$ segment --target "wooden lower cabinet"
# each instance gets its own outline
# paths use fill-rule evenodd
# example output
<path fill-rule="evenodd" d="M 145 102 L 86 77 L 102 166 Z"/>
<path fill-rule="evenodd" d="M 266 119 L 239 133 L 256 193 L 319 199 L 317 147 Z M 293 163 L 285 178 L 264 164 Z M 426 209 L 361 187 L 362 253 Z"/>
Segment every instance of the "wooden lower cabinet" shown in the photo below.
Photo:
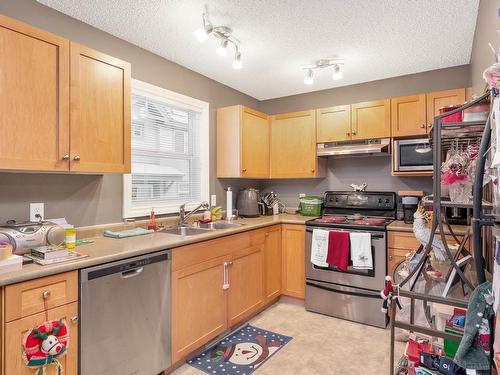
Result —
<path fill-rule="evenodd" d="M 262 245 L 243 250 L 233 254 L 229 263 L 228 272 L 228 323 L 230 327 L 240 323 L 262 307 L 264 302 L 263 287 L 264 281 L 263 276 Z"/>
<path fill-rule="evenodd" d="M 27 367 L 24 362 L 22 356 L 22 342 L 24 337 L 29 330 L 45 321 L 45 313 L 41 312 L 5 324 L 4 329 L 4 355 L 3 374 L 8 375 L 12 374 L 21 375 L 33 375 L 34 370 Z M 69 327 L 70 339 L 67 354 L 60 359 L 65 375 L 76 375 L 78 372 L 78 329 L 77 320 L 71 319 L 78 316 L 78 303 L 74 302 L 69 304 L 48 310 L 48 316 L 49 320 L 66 319 Z M 55 366 L 52 365 L 47 368 L 47 375 L 56 375 L 57 371 Z"/>
<path fill-rule="evenodd" d="M 263 256 L 264 260 L 264 298 L 266 303 L 271 301 L 279 297 L 281 293 L 282 273 L 282 257 L 281 226 L 277 225 L 266 229 L 265 235 L 264 250 Z"/>
<path fill-rule="evenodd" d="M 282 260 L 283 264 L 282 271 L 282 294 L 293 297 L 303 299 L 305 298 L 305 225 L 284 224 L 282 227 Z"/>
<path fill-rule="evenodd" d="M 415 237 L 413 232 L 408 232 L 388 231 L 388 248 L 387 263 L 388 275 L 392 276 L 397 265 L 403 260 L 409 252 L 416 250 L 420 246 L 420 242 Z M 455 239 L 450 235 L 445 235 L 449 245 L 456 245 L 457 243 Z M 459 240 L 463 240 L 463 236 L 456 236 Z M 471 251 L 470 247 L 467 243 L 466 248 Z M 441 239 L 440 234 L 435 235 Z"/>
<path fill-rule="evenodd" d="M 226 300 L 226 293 L 223 288 L 224 280 L 224 264 L 228 259 L 223 257 L 213 259 L 172 273 L 172 357 L 174 363 L 190 353 L 210 340 L 216 337 L 227 329 Z"/>

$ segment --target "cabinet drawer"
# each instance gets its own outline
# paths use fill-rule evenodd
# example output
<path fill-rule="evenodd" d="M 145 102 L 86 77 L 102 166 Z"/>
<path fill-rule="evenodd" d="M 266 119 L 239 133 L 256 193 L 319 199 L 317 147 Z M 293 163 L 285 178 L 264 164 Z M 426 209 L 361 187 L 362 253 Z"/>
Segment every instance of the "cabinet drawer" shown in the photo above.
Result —
<path fill-rule="evenodd" d="M 417 240 L 412 232 L 389 232 L 388 237 L 388 247 L 394 249 L 403 249 L 408 251 L 415 250 L 420 246 L 420 242 Z M 455 245 L 456 243 L 452 235 L 447 235 L 446 239 L 449 245 Z M 441 238 L 440 234 L 436 232 L 435 236 Z M 463 238 L 460 236 L 457 237 L 461 240 Z"/>
<path fill-rule="evenodd" d="M 45 301 L 48 309 L 67 304 L 78 300 L 78 278 L 77 271 L 73 271 L 10 285 L 5 287 L 5 321 L 7 322 L 44 311 Z"/>

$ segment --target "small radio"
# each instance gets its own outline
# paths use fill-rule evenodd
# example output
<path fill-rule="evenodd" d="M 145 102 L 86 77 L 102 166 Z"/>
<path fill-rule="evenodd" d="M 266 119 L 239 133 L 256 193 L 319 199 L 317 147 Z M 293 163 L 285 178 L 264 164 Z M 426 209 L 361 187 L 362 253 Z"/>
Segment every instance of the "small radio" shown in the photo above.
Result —
<path fill-rule="evenodd" d="M 22 255 L 30 249 L 34 247 L 46 245 L 52 245 L 57 246 L 62 244 L 65 239 L 65 235 L 64 228 L 54 223 L 48 221 L 16 223 L 14 220 L 5 224 L 0 227 L 0 241 L 6 242 L 12 245 L 15 254 Z"/>

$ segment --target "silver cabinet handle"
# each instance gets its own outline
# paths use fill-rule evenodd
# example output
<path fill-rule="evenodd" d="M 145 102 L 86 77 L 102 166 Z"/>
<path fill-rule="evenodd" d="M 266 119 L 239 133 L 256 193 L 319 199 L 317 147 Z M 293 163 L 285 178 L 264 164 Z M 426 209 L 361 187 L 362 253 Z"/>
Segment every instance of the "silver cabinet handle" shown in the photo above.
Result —
<path fill-rule="evenodd" d="M 420 128 L 424 128 L 427 126 L 425 124 L 421 124 L 420 127 Z"/>
<path fill-rule="evenodd" d="M 355 130 L 354 132 L 353 130 L 352 135 L 356 135 L 357 134 Z"/>
<path fill-rule="evenodd" d="M 65 161 L 70 159 L 70 156 L 67 154 L 65 154 L 62 158 L 62 160 L 66 160 Z"/>
<path fill-rule="evenodd" d="M 352 134 L 349 132 L 347 132 L 346 135 L 349 136 Z"/>
<path fill-rule="evenodd" d="M 73 158 L 73 160 L 78 161 L 80 160 L 80 156 L 79 155 L 75 155 Z"/>
<path fill-rule="evenodd" d="M 78 321 L 78 316 L 74 316 L 70 318 L 70 320 L 73 325 L 77 323 Z"/>
<path fill-rule="evenodd" d="M 49 290 L 45 290 L 47 291 L 43 291 L 42 294 L 43 299 L 48 299 L 50 297 L 51 293 Z"/>
<path fill-rule="evenodd" d="M 225 290 L 229 289 L 229 284 L 228 277 L 229 279 L 228 270 L 228 262 L 224 262 L 223 266 L 223 270 L 224 274 L 223 275 L 223 290 Z"/>

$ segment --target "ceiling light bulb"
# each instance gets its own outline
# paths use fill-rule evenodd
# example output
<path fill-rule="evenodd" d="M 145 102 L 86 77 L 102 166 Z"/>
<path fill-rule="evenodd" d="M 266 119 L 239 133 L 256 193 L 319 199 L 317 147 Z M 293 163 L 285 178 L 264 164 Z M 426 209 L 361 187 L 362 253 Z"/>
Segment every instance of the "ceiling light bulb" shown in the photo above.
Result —
<path fill-rule="evenodd" d="M 232 67 L 235 69 L 240 69 L 242 68 L 241 53 L 237 51 L 235 54 L 235 55 L 234 59 L 232 63 Z"/>
<path fill-rule="evenodd" d="M 343 76 L 342 72 L 340 68 L 340 65 L 337 64 L 333 66 L 333 70 L 334 68 L 332 78 L 334 80 L 339 80 L 343 78 Z"/>
<path fill-rule="evenodd" d="M 206 41 L 206 40 L 208 36 L 205 30 L 206 29 L 200 28 L 194 32 L 194 34 L 198 41 L 202 43 L 202 42 Z"/>
<path fill-rule="evenodd" d="M 304 78 L 304 84 L 311 85 L 312 85 L 314 81 L 313 76 L 313 71 L 312 69 L 308 69 Z"/>
<path fill-rule="evenodd" d="M 222 56 L 226 56 L 227 52 L 228 39 L 224 39 L 220 42 L 222 43 L 217 47 L 216 52 L 218 55 Z"/>

